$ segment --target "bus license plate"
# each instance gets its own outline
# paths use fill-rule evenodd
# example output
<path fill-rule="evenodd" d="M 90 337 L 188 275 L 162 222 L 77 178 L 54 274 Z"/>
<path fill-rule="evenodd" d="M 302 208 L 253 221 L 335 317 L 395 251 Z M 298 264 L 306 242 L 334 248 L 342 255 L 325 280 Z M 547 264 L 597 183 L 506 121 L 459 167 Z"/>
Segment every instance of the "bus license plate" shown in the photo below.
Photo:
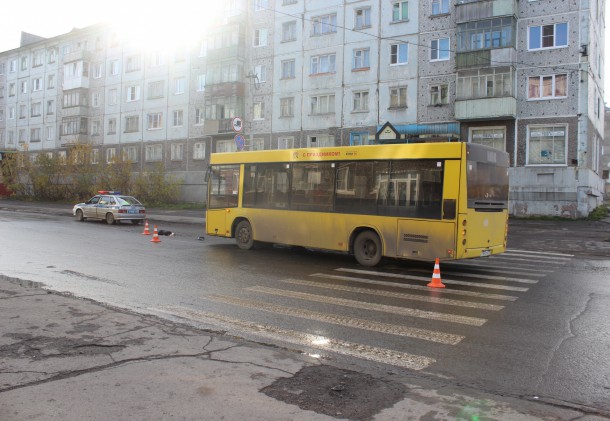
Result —
<path fill-rule="evenodd" d="M 483 250 L 481 253 L 481 257 L 489 257 L 491 255 L 491 251 L 489 250 Z"/>

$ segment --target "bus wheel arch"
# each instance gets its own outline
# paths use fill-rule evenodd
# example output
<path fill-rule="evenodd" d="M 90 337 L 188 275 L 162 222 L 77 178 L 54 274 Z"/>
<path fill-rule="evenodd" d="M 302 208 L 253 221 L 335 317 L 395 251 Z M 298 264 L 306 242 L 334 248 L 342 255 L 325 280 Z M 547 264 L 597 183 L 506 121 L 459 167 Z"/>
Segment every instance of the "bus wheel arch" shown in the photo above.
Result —
<path fill-rule="evenodd" d="M 358 263 L 363 266 L 372 267 L 378 265 L 383 256 L 383 252 L 381 238 L 377 231 L 371 228 L 362 227 L 354 231 L 351 242 L 351 250 Z"/>
<path fill-rule="evenodd" d="M 236 243 L 239 248 L 243 250 L 249 250 L 253 248 L 254 244 L 254 239 L 252 230 L 252 226 L 248 220 L 244 218 L 241 218 L 234 221 L 233 236 L 236 240 Z"/>

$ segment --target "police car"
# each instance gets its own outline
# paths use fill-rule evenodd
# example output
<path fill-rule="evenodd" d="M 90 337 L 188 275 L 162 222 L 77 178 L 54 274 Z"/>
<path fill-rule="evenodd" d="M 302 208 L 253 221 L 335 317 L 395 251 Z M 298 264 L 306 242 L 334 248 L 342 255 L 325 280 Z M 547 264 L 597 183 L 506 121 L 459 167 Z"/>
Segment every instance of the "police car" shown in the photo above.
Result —
<path fill-rule="evenodd" d="M 105 220 L 107 224 L 114 224 L 118 222 L 126 220 L 135 225 L 140 224 L 146 217 L 146 211 L 144 205 L 132 196 L 123 195 L 119 192 L 115 191 L 98 191 L 98 194 L 94 196 L 86 202 L 74 205 L 73 210 L 73 214 L 79 222 L 88 219 L 92 219 Z"/>

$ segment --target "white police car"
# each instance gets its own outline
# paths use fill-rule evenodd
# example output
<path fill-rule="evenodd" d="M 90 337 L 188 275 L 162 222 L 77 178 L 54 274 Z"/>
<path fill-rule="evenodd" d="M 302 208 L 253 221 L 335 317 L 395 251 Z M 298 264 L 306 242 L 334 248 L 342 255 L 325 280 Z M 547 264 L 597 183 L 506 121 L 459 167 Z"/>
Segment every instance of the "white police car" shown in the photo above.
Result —
<path fill-rule="evenodd" d="M 127 220 L 136 225 L 141 223 L 146 217 L 146 211 L 144 206 L 138 200 L 131 196 L 122 195 L 119 191 L 98 191 L 98 194 L 94 196 L 86 202 L 74 205 L 73 210 L 73 214 L 79 222 L 88 219 L 92 219 L 105 220 L 107 224 L 114 224 L 120 221 Z"/>

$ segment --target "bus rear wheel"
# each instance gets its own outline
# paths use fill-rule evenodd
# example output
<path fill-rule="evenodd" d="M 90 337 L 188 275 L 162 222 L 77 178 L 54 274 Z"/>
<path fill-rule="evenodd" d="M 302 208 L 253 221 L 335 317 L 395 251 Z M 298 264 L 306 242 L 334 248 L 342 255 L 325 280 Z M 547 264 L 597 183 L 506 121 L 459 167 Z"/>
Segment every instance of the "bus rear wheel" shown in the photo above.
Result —
<path fill-rule="evenodd" d="M 235 235 L 237 245 L 240 249 L 245 250 L 249 250 L 253 248 L 254 242 L 251 225 L 248 221 L 244 220 L 239 222 L 236 228 Z"/>
<path fill-rule="evenodd" d="M 372 231 L 367 230 L 358 234 L 354 243 L 354 255 L 356 259 L 361 265 L 370 267 L 375 266 L 381 261 L 382 255 L 382 251 L 381 242 L 378 235 Z"/>

